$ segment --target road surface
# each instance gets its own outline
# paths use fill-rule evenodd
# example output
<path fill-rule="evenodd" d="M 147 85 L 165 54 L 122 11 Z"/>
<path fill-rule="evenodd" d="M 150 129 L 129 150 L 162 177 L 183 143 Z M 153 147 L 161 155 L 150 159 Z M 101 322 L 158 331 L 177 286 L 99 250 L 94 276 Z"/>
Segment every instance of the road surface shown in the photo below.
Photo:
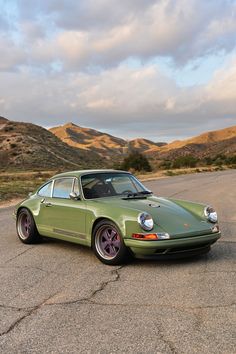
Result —
<path fill-rule="evenodd" d="M 222 232 L 222 237 L 209 254 L 189 260 L 161 261 L 144 261 L 136 260 L 122 267 L 111 267 L 104 265 L 97 260 L 90 249 L 80 246 L 58 241 L 47 241 L 38 245 L 24 245 L 17 239 L 14 222 L 11 217 L 12 208 L 0 209 L 0 353 L 148 353 L 220 353 L 229 354 L 236 353 L 235 289 L 236 219 L 236 170 L 173 177 L 145 183 L 147 187 L 159 195 L 187 199 L 211 204 L 218 210 Z"/>

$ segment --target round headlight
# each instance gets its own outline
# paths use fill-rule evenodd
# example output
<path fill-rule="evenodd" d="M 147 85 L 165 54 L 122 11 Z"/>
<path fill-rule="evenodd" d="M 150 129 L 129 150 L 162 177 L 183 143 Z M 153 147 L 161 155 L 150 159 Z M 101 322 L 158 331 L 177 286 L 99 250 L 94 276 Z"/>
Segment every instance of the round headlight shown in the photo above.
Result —
<path fill-rule="evenodd" d="M 149 231 L 153 229 L 154 223 L 152 217 L 148 213 L 144 212 L 142 213 L 140 213 L 138 217 L 138 222 L 142 228 L 144 230 Z"/>
<path fill-rule="evenodd" d="M 208 207 L 205 207 L 204 212 L 204 214 L 209 221 L 213 223 L 216 223 L 218 219 L 217 214 L 214 208 L 210 206 L 206 206 Z"/>

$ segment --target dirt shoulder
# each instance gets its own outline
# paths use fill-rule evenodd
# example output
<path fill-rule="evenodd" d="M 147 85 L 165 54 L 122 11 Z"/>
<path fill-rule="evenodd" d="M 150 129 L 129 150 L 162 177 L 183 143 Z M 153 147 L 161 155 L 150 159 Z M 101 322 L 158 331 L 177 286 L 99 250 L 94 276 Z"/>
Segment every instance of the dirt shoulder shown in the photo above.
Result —
<path fill-rule="evenodd" d="M 1 209 L 9 207 L 14 206 L 19 203 L 19 202 L 23 200 L 23 198 L 17 198 L 8 200 L 0 201 L 0 209 Z"/>

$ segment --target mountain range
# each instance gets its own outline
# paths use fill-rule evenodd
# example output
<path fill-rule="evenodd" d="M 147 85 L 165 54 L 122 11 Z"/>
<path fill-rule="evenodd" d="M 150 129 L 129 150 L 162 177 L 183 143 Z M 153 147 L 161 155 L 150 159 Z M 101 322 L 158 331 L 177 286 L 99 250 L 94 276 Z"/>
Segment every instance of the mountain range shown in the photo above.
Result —
<path fill-rule="evenodd" d="M 72 123 L 67 123 L 67 124 L 49 129 L 50 131 L 63 141 L 72 146 L 88 151 L 92 151 L 97 153 L 104 158 L 111 159 L 124 156 L 130 151 L 135 150 L 140 152 L 155 160 L 171 159 L 190 154 L 198 158 L 202 158 L 215 156 L 219 154 L 231 155 L 236 153 L 236 126 L 229 127 L 224 129 L 204 133 L 198 136 L 188 139 L 180 141 L 175 141 L 169 144 L 162 142 L 154 142 L 150 140 L 139 138 L 129 141 L 92 129 L 79 126 Z"/>
<path fill-rule="evenodd" d="M 146 139 L 136 139 L 128 141 L 90 128 L 85 128 L 77 125 L 73 123 L 67 123 L 67 124 L 49 129 L 54 134 L 60 139 L 71 146 L 86 150 L 95 152 L 104 158 L 109 159 L 115 159 L 113 158 L 120 155 L 122 156 L 131 150 L 137 150 L 142 153 L 147 151 L 151 149 L 157 148 L 161 146 L 166 145 L 166 143 L 156 143 Z"/>
<path fill-rule="evenodd" d="M 180 156 L 191 155 L 199 159 L 216 156 L 220 154 L 232 156 L 236 154 L 236 126 L 229 127 L 224 129 L 204 133 L 193 138 L 180 141 L 175 141 L 171 143 L 157 142 L 142 138 L 134 139 L 128 141 L 94 129 L 86 128 L 77 125 L 73 123 L 68 123 L 48 130 L 40 126 L 30 123 L 12 121 L 0 116 L 0 170 L 16 169 L 25 170 L 33 169 L 37 170 L 64 169 L 95 168 L 113 167 L 114 163 L 119 163 L 131 151 L 137 151 L 146 155 L 154 165 L 162 161 L 169 160 L 173 160 Z"/>

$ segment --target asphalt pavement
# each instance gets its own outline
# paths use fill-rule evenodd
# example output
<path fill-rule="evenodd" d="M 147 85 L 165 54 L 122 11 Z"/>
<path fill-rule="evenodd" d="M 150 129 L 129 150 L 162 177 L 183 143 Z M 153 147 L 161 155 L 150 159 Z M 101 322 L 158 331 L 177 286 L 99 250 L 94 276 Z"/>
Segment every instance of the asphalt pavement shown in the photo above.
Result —
<path fill-rule="evenodd" d="M 48 240 L 38 245 L 24 245 L 17 239 L 14 221 L 11 216 L 13 208 L 0 209 L 0 353 L 136 353 L 215 353 L 231 354 L 236 353 L 235 271 L 236 239 L 236 169 L 219 172 L 179 176 L 146 182 L 145 185 L 157 195 L 202 202 L 213 205 L 218 211 L 222 233 L 222 237 L 212 248 L 209 254 L 187 260 L 151 261 L 134 260 L 124 266 L 112 267 L 104 265 L 97 260 L 90 249 L 81 246 L 59 241 Z"/>

